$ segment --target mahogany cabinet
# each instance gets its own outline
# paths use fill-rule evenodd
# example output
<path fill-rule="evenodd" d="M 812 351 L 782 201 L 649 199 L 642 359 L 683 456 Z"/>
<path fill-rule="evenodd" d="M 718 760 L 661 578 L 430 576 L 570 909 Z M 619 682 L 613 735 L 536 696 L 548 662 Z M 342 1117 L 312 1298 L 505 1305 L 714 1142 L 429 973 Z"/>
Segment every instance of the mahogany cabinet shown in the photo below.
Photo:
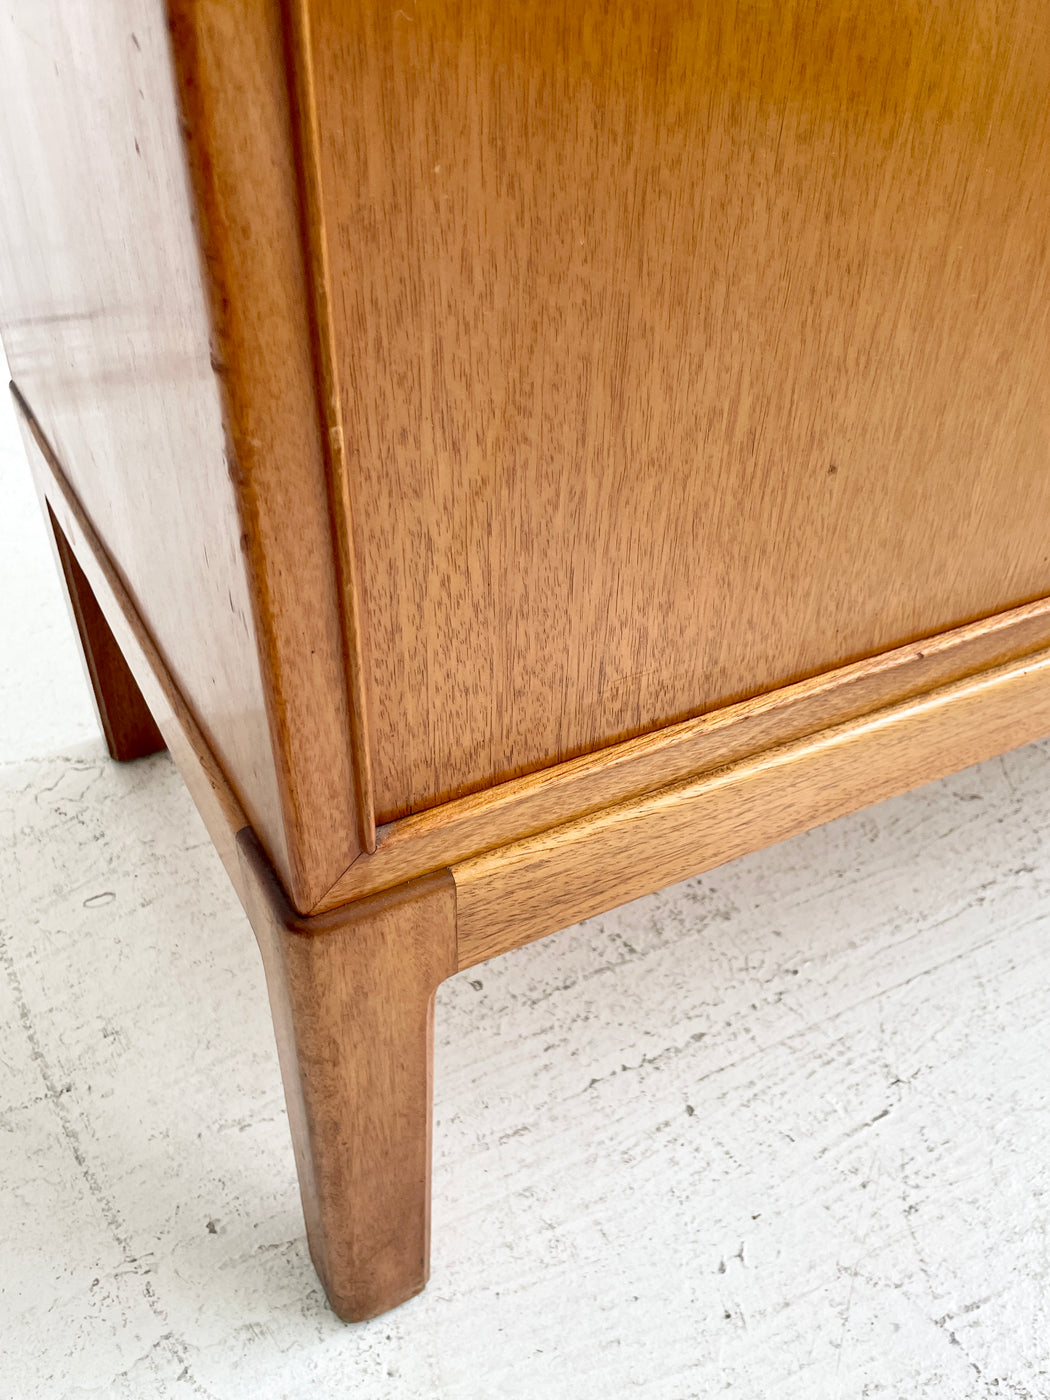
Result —
<path fill-rule="evenodd" d="M 252 918 L 266 966 L 312 1253 L 335 1309 L 346 1318 L 370 1317 L 421 1289 L 427 1273 L 431 1021 L 434 990 L 452 972 L 764 844 L 1050 732 L 1050 65 L 1045 0 L 532 0 L 165 0 L 12 0 L 0 10 L 0 320 L 22 421 L 112 754 L 125 759 L 168 745 Z"/>

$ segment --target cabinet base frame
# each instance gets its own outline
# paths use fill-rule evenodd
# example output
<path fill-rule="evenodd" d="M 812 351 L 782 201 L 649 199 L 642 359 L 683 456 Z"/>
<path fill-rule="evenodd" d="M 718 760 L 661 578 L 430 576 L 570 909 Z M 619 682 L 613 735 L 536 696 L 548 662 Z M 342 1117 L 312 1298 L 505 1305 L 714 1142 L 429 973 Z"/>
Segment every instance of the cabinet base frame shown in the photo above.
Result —
<path fill-rule="evenodd" d="M 111 746 L 167 744 L 253 924 L 266 970 L 312 1256 L 335 1312 L 351 1321 L 374 1316 L 421 1291 L 428 1269 L 432 1014 L 435 988 L 454 972 L 615 905 L 1050 733 L 1050 600 L 1040 601 L 908 649 L 917 663 L 937 655 L 926 690 L 745 754 L 567 819 L 561 799 L 549 806 L 547 827 L 431 866 L 441 816 L 409 821 L 400 851 L 419 833 L 416 868 L 400 859 L 381 868 L 402 878 L 310 915 L 293 910 L 236 797 L 43 436 L 16 395 L 30 459 L 53 524 L 76 615 L 95 620 L 80 627 L 101 712 L 119 716 Z M 593 755 L 550 780 L 571 788 L 574 775 L 592 797 L 604 757 Z M 777 696 L 739 708 L 741 720 L 777 708 Z M 704 737 L 705 721 L 675 727 L 675 740 Z M 624 746 L 616 746 L 603 761 L 623 772 Z M 647 736 L 649 751 L 660 752 L 660 736 Z M 143 728 L 143 702 L 157 729 Z M 715 731 L 724 712 L 705 723 Z"/>

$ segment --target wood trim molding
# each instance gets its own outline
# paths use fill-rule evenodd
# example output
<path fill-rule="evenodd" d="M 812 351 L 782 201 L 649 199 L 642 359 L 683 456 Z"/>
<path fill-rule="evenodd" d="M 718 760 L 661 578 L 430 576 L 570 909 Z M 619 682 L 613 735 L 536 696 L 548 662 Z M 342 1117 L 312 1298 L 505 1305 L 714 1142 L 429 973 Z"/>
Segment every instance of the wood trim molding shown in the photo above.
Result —
<path fill-rule="evenodd" d="M 353 535 L 353 509 L 346 465 L 340 378 L 331 310 L 330 261 L 319 155 L 319 139 L 310 35 L 309 0 L 283 0 L 287 61 L 296 157 L 300 183 L 302 238 L 312 305 L 312 336 L 331 513 L 342 604 L 341 611 L 350 706 L 349 713 L 358 832 L 363 852 L 373 852 L 376 842 L 374 790 L 359 595 Z"/>
<path fill-rule="evenodd" d="M 967 625 L 581 757 L 379 828 L 376 852 L 353 863 L 316 906 L 316 913 L 446 865 L 456 865 L 499 847 L 679 783 L 922 695 L 939 687 L 977 675 L 1050 646 L 1050 599 L 1043 599 Z"/>
<path fill-rule="evenodd" d="M 682 879 L 1050 733 L 1050 651 L 1037 654 L 767 752 L 451 867 L 456 884 L 459 963 L 461 969 Z"/>
<path fill-rule="evenodd" d="M 288 869 L 281 871 L 297 909 L 309 909 L 361 850 L 369 819 L 356 810 L 351 711 L 335 542 L 311 318 L 312 288 L 302 242 L 300 173 L 297 169 L 283 21 L 279 4 L 231 5 L 223 0 L 166 0 L 176 84 L 184 122 L 185 147 L 212 330 L 212 351 L 227 431 L 228 468 L 237 493 L 262 665 L 289 852 Z"/>

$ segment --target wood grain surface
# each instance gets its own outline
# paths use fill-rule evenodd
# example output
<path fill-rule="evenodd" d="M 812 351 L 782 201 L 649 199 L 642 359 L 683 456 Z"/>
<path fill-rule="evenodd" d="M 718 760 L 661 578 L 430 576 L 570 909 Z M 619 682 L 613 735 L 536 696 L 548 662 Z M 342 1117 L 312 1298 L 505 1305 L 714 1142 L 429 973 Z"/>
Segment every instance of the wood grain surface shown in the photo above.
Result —
<path fill-rule="evenodd" d="M 1050 733 L 1050 650 L 727 767 L 693 782 L 685 782 L 451 867 L 457 890 L 459 966 L 463 968 L 649 892 Z"/>
<path fill-rule="evenodd" d="M 284 0 L 285 37 L 296 159 L 301 202 L 300 217 L 311 303 L 311 322 L 315 375 L 336 557 L 350 699 L 349 720 L 359 837 L 364 850 L 372 852 L 376 840 L 367 683 L 362 660 L 366 639 L 362 633 L 353 532 L 353 507 L 345 460 L 345 438 L 342 420 L 341 370 L 335 341 L 331 301 L 332 291 L 318 158 L 319 140 L 309 28 L 308 0 Z"/>
<path fill-rule="evenodd" d="M 0 69 L 4 74 L 0 143 L 0 326 L 12 375 L 51 443 L 175 682 L 279 869 L 290 870 L 278 775 L 272 753 L 255 619 L 215 375 L 210 362 L 208 317 L 202 290 L 163 12 L 154 0 L 82 5 L 36 0 L 0 12 Z"/>
<path fill-rule="evenodd" d="M 280 4 L 234 6 L 209 0 L 134 0 L 126 5 L 67 6 L 50 1 L 17 7 L 0 21 L 0 54 L 8 81 L 0 127 L 0 167 L 6 191 L 0 225 L 0 319 L 12 373 L 123 578 L 171 673 L 238 794 L 298 908 L 309 908 L 374 836 L 357 635 L 352 628 L 352 591 L 337 562 L 311 300 L 308 230 Z M 330 483 L 343 520 L 344 484 Z"/>
<path fill-rule="evenodd" d="M 551 767 L 379 828 L 375 853 L 357 859 L 315 908 L 319 912 L 525 837 L 740 760 L 998 666 L 1050 646 L 1050 600 L 1042 600 L 872 658 Z"/>
<path fill-rule="evenodd" d="M 705 0 L 510 6 L 490 0 L 414 0 L 401 6 L 310 0 L 319 157 L 370 687 L 377 820 L 386 822 L 526 772 L 1050 594 L 1050 518 L 1047 227 L 1050 222 L 1050 56 L 1043 0 L 968 0 L 920 7 L 909 0 L 792 0 L 780 5 Z"/>
<path fill-rule="evenodd" d="M 311 309 L 311 294 L 283 22 L 279 4 L 231 5 L 221 0 L 168 0 L 173 52 L 217 364 L 229 430 L 231 463 L 244 522 L 244 541 L 253 587 L 272 734 L 291 849 L 287 887 L 297 908 L 308 908 L 346 864 L 374 840 L 367 779 L 354 764 L 350 695 L 359 666 L 347 649 L 350 638 L 343 628 L 342 581 L 336 561 Z"/>
<path fill-rule="evenodd" d="M 82 573 L 84 582 L 100 611 L 207 828 L 208 834 L 243 902 L 242 865 L 235 844 L 236 833 L 249 824 L 249 819 L 193 712 L 182 695 L 120 575 L 34 419 L 16 393 L 15 400 L 29 464 L 53 525 Z"/>

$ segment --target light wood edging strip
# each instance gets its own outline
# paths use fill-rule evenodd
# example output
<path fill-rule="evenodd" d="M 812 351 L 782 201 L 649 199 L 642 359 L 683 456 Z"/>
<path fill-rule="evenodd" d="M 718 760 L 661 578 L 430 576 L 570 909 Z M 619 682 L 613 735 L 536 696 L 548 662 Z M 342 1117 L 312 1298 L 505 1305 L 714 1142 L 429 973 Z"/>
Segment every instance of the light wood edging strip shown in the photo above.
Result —
<path fill-rule="evenodd" d="M 855 810 L 1050 733 L 1050 650 L 958 683 L 707 775 L 454 865 L 460 969 L 465 968 L 593 915 Z"/>
<path fill-rule="evenodd" d="M 296 908 L 309 910 L 360 851 L 345 646 L 310 316 L 309 274 L 302 244 L 299 173 L 296 169 L 283 20 L 277 4 L 232 5 L 223 0 L 166 0 L 173 59 L 212 333 L 213 363 L 224 407 L 229 461 L 214 468 L 231 471 L 241 516 L 272 743 L 279 780 L 289 860 L 279 872 Z"/>
<path fill-rule="evenodd" d="M 1050 645 L 1050 599 L 1045 598 L 1002 613 L 595 752 L 380 828 L 375 855 L 359 857 L 316 906 L 316 913 L 548 829 L 777 747 L 1018 659 Z"/>
<path fill-rule="evenodd" d="M 312 325 L 331 514 L 340 585 L 356 805 L 359 837 L 364 852 L 374 852 L 376 841 L 375 812 L 359 596 L 353 540 L 353 511 L 346 465 L 339 368 L 331 312 L 331 284 L 328 243 L 318 150 L 319 140 L 309 28 L 309 0 L 284 0 L 285 30 L 297 158 L 301 188 L 303 240 L 312 302 Z"/>

